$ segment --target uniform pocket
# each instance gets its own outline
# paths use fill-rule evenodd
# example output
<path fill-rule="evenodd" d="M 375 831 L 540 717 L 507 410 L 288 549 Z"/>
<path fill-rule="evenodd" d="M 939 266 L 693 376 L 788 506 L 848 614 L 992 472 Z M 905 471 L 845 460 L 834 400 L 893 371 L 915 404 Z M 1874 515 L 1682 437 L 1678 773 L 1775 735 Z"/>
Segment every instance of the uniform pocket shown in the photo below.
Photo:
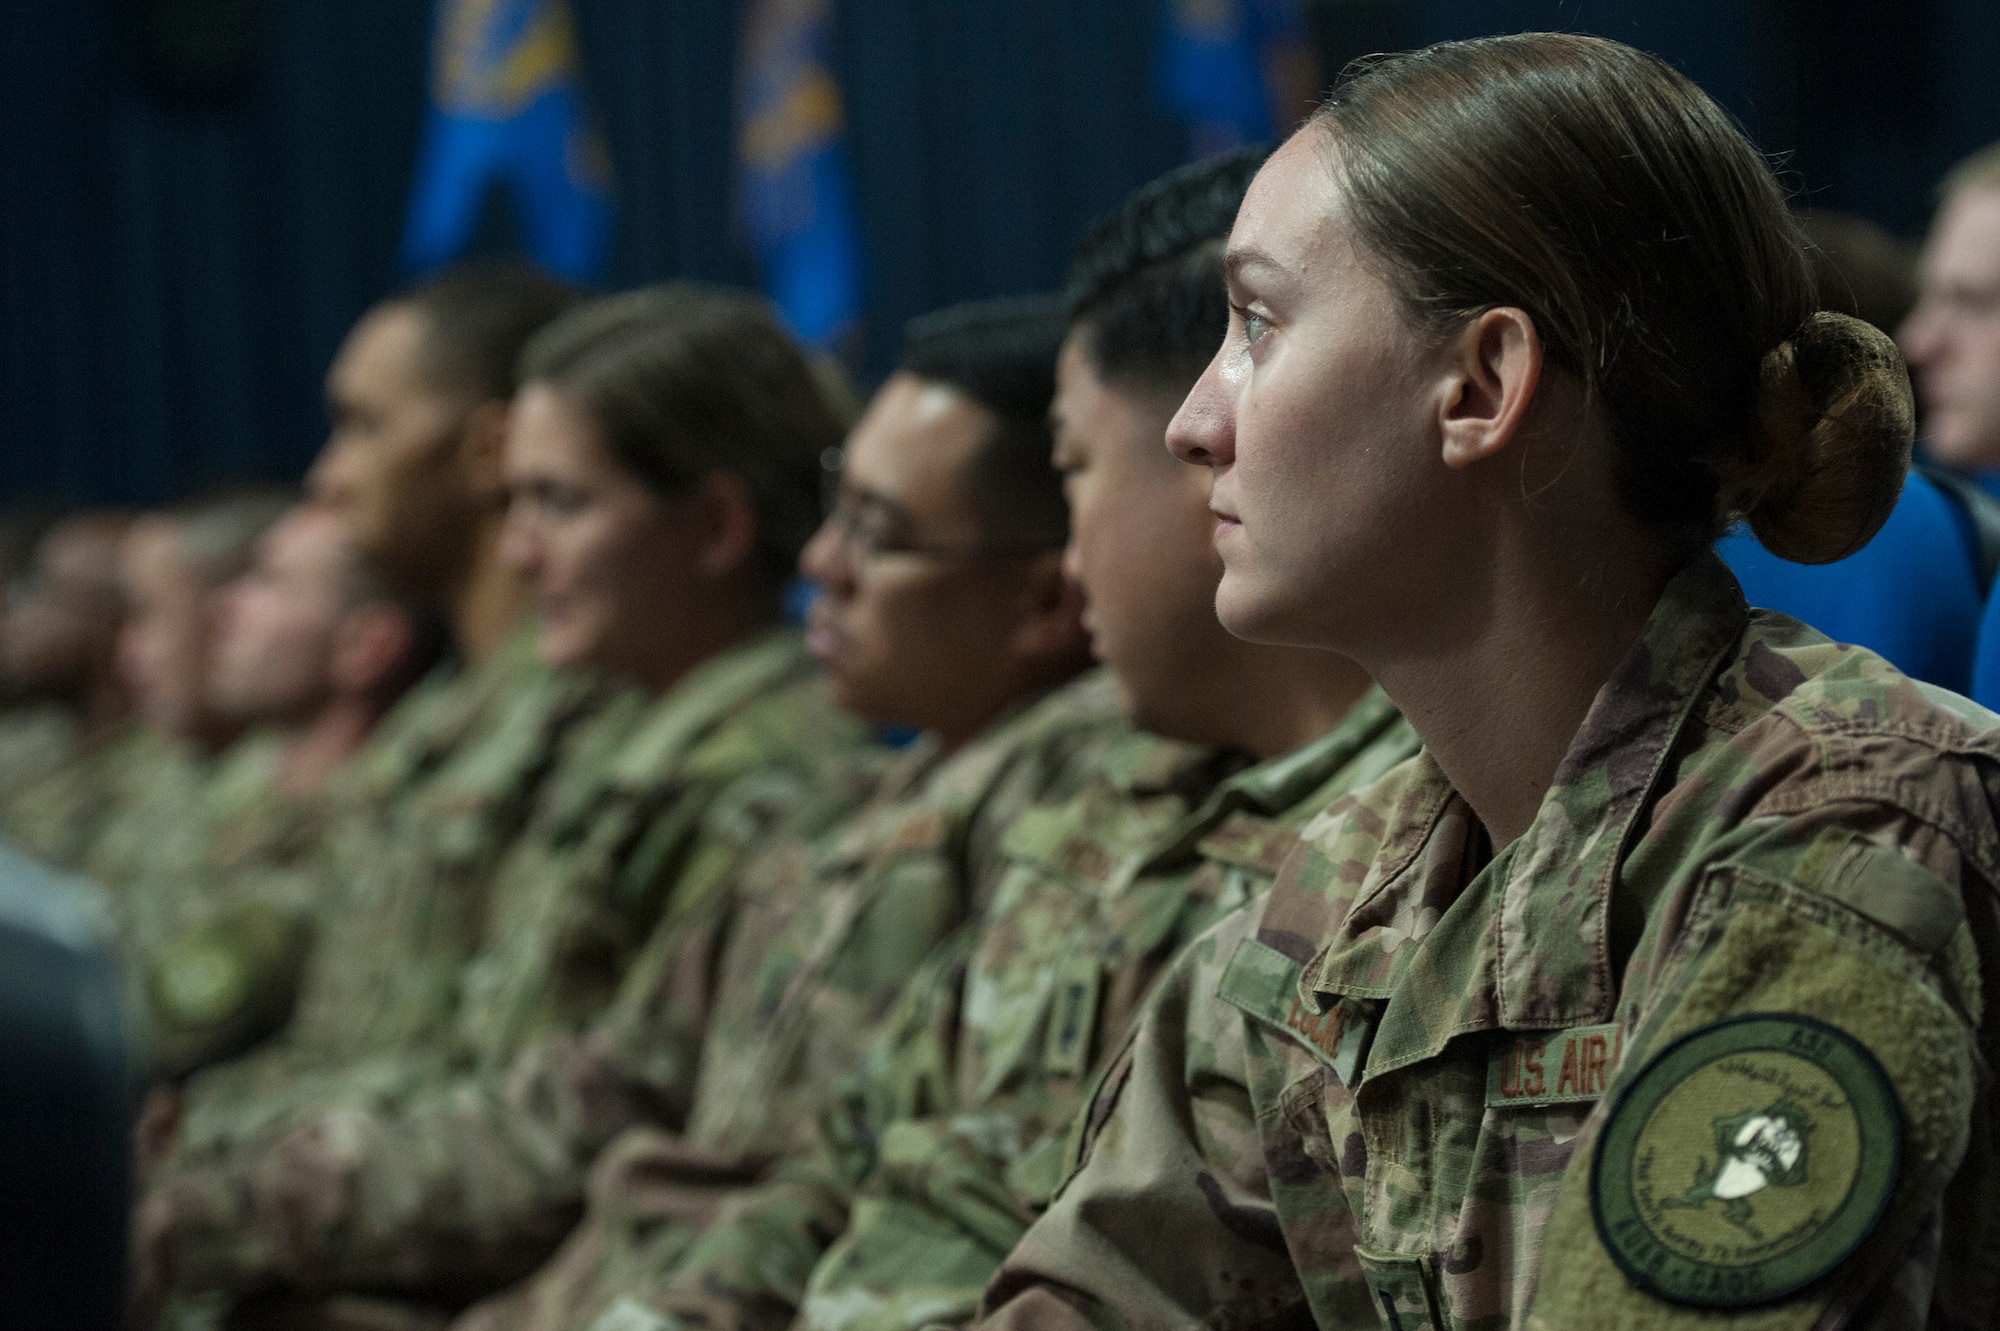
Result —
<path fill-rule="evenodd" d="M 1358 1247 L 1354 1251 L 1360 1263 L 1376 1311 L 1387 1331 L 1446 1331 L 1434 1261 L 1429 1257 L 1404 1257 L 1377 1255 Z"/>

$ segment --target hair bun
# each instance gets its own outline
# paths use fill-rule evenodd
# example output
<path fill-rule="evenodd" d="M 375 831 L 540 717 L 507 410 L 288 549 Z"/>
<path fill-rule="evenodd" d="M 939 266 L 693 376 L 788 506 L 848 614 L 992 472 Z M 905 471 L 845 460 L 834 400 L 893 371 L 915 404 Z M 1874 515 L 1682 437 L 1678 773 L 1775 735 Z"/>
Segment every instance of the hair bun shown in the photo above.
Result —
<path fill-rule="evenodd" d="M 1873 537 L 1895 506 L 1908 466 L 1914 437 L 1915 409 L 1907 368 L 1893 341 L 1877 328 L 1845 315 L 1823 311 L 1810 315 L 1790 339 L 1769 351 L 1761 364 L 1756 417 L 1744 466 L 1718 466 L 1725 517 L 1745 520 L 1764 547 L 1783 558 L 1808 564 L 1833 562 L 1857 551 Z"/>

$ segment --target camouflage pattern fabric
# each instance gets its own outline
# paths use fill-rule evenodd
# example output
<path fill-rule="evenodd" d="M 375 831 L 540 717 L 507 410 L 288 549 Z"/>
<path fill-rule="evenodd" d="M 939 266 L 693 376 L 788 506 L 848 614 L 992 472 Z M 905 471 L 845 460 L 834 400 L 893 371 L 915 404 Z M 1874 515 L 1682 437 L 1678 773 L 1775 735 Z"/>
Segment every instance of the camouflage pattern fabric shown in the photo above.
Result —
<path fill-rule="evenodd" d="M 1097 1071 L 1168 959 L 1209 923 L 1265 888 L 1305 820 L 1337 794 L 1377 777 L 1416 750 L 1414 735 L 1378 691 L 1365 697 L 1336 729 L 1294 754 L 1239 772 L 1178 819 L 1156 817 L 1130 797 L 1136 772 L 1110 762 L 1084 798 L 1044 805 L 1015 820 L 1004 843 L 1009 865 L 990 909 L 913 986 L 836 1112 L 827 1115 L 817 1151 L 790 1161 L 776 1182 L 733 1207 L 643 1305 L 691 1325 L 745 1327 L 796 1325 L 849 1328 L 903 1327 L 970 1313 L 985 1283 L 1054 1188 L 1067 1127 Z"/>
<path fill-rule="evenodd" d="M 100 743 L 77 751 L 72 758 L 15 790 L 5 809 L 7 838 L 15 850 L 64 869 L 80 870 L 110 820 L 144 790 L 147 776 L 181 756 L 175 745 L 134 722 L 127 722 Z"/>
<path fill-rule="evenodd" d="M 910 1002 L 906 1023 L 879 1043 L 836 1124 L 850 1158 L 841 1172 L 858 1180 L 844 1233 L 812 1269 L 796 1325 L 830 1331 L 890 1331 L 970 1316 L 999 1263 L 1051 1197 L 1069 1128 L 1087 1091 L 1167 963 L 1214 921 L 1265 890 L 1305 821 L 1337 797 L 1380 776 L 1416 751 L 1416 736 L 1378 689 L 1358 702 L 1336 728 L 1302 749 L 1238 773 L 1178 825 L 1151 827 L 1116 799 L 1046 807 L 1017 822 L 1007 838 L 1013 864 L 962 965 L 940 968 L 938 988 Z M 706 1295 L 691 1308 L 679 1293 L 666 1306 L 709 1314 Z M 676 1279 L 676 1291 L 693 1288 L 692 1269 Z"/>
<path fill-rule="evenodd" d="M 535 655 L 535 630 L 525 625 L 491 660 L 435 692 L 426 689 L 393 712 L 387 734 L 340 783 L 337 810 L 323 845 L 321 936 L 288 1042 L 315 1063 L 417 1047 L 448 1035 L 461 969 L 479 943 L 497 867 L 522 833 L 551 778 L 591 724 L 616 729 L 637 719 L 645 704 L 635 692 L 544 667 Z"/>
<path fill-rule="evenodd" d="M 77 721 L 69 708 L 50 702 L 26 703 L 0 712 L 0 836 L 12 837 L 11 829 L 15 818 L 14 803 L 21 793 L 76 759 L 81 743 Z"/>
<path fill-rule="evenodd" d="M 309 1078 L 287 1098 L 294 1107 L 218 1152 L 191 1141 L 154 1186 L 172 1207 L 181 1279 L 191 1289 L 247 1290 L 278 1283 L 311 1295 L 343 1289 L 431 1294 L 448 1303 L 521 1271 L 555 1236 L 448 1232 L 427 1246 L 432 1196 L 479 1214 L 512 1201 L 475 1158 L 463 1162 L 464 1126 L 501 1095 L 508 1070 L 534 1041 L 581 1028 L 606 1007 L 639 948 L 662 918 L 703 932 L 724 887 L 825 756 L 865 743 L 862 727 L 833 708 L 794 631 L 780 631 L 711 658 L 657 703 L 615 697 L 564 735 L 524 832 L 496 866 L 482 909 L 480 946 L 460 969 L 448 1038 L 399 1058 L 383 1053 Z"/>
<path fill-rule="evenodd" d="M 251 733 L 226 752 L 206 792 L 206 821 L 203 863 L 206 869 L 230 876 L 264 866 L 292 866 L 307 860 L 324 834 L 331 796 L 324 794 L 306 797 L 286 795 L 276 787 L 285 744 L 282 736 L 269 730 Z M 338 768 L 329 783 L 338 781 Z"/>
<path fill-rule="evenodd" d="M 239 1052 L 284 1026 L 297 996 L 311 941 L 316 854 L 327 825 L 332 800 L 324 794 L 301 799 L 276 788 L 284 741 L 277 732 L 254 732 L 230 747 L 202 787 L 199 806 L 179 837 L 193 843 L 188 853 L 142 866 L 124 893 L 134 927 L 124 935 L 128 962 L 136 974 L 152 1024 L 154 1076 L 173 1080 Z"/>
<path fill-rule="evenodd" d="M 156 905 L 154 884 L 184 884 L 205 852 L 209 785 L 222 764 L 187 741 L 165 737 L 149 730 L 131 744 L 113 777 L 112 794 L 99 828 L 81 857 L 79 869 L 119 896 L 135 914 L 121 932 L 153 930 L 157 921 L 143 917 Z"/>
<path fill-rule="evenodd" d="M 76 858 L 80 869 L 108 889 L 121 945 L 142 1003 L 154 1019 L 151 1047 L 157 1075 L 176 1076 L 279 1026 L 288 1012 L 308 934 L 298 892 L 260 891 L 267 903 L 178 948 L 190 931 L 206 931 L 236 900 L 226 886 L 255 867 L 260 879 L 296 864 L 312 850 L 322 829 L 318 801 L 300 802 L 273 790 L 280 741 L 275 734 L 253 733 L 212 763 L 188 746 L 136 728 L 108 762 L 93 764 L 97 777 L 68 787 L 64 801 L 101 800 L 92 817 L 98 826 Z M 6 751 L 15 740 L 45 756 L 59 747 L 58 731 L 74 746 L 73 726 L 42 709 L 18 731 L 0 732 L 0 765 L 22 755 Z"/>
<path fill-rule="evenodd" d="M 536 797 L 581 725 L 614 704 L 637 710 L 631 696 L 542 666 L 535 655 L 533 628 L 526 626 L 474 670 L 447 666 L 394 708 L 370 746 L 340 774 L 325 830 L 302 890 L 314 897 L 314 939 L 292 1020 L 279 1038 L 243 1059 L 210 1069 L 190 1082 L 178 1146 L 194 1154 L 226 1154 L 237 1141 L 255 1138 L 298 1106 L 317 1104 L 346 1086 L 367 1096 L 410 1075 L 404 1060 L 435 1056 L 450 1034 L 461 970 L 477 948 L 494 872 L 526 822 Z"/>
<path fill-rule="evenodd" d="M 772 1160 L 805 1146 L 818 1111 L 853 1066 L 898 991 L 938 943 L 992 898 L 1012 862 L 1006 844 L 1031 808 L 1097 798 L 1092 786 L 1109 759 L 1123 765 L 1135 817 L 1170 825 L 1211 785 L 1216 761 L 1209 751 L 1131 733 L 1108 678 L 1098 671 L 1044 698 L 943 758 L 927 739 L 906 756 L 867 809 L 818 847 L 775 854 L 747 877 L 682 1127 L 638 1129 L 618 1138 L 593 1169 L 589 1217 L 556 1258 L 525 1287 L 469 1314 L 464 1325 L 488 1328 L 583 1326 L 621 1293 L 665 1270 L 725 1198 L 757 1180 Z M 660 1035 L 678 1023 L 662 1019 L 663 973 L 637 984 L 604 1035 L 626 1077 L 665 1090 L 679 1060 L 659 1061 Z"/>
<path fill-rule="evenodd" d="M 1093 1100 L 1066 1184 L 990 1286 L 983 1311 L 992 1326 L 1308 1325 L 1362 1328 L 1992 1326 L 2000 1229 L 1993 1084 L 1976 1073 L 1997 1051 L 1979 996 L 2000 945 L 1994 886 L 2000 879 L 2000 734 L 1991 715 L 1778 615 L 1747 611 L 1727 570 L 1704 554 L 1673 580 L 1629 658 L 1600 692 L 1528 833 L 1493 855 L 1475 818 L 1426 753 L 1315 818 L 1268 899 L 1220 923 L 1175 965 Z M 1711 1312 L 1645 1293 L 1617 1268 L 1590 1213 L 1594 1141 L 1630 1080 L 1679 1037 L 1750 1012 L 1822 1021 L 1877 1060 L 1903 1109 L 1901 1172 L 1887 1206 L 1851 1258 L 1798 1291 L 1752 1309 Z"/>

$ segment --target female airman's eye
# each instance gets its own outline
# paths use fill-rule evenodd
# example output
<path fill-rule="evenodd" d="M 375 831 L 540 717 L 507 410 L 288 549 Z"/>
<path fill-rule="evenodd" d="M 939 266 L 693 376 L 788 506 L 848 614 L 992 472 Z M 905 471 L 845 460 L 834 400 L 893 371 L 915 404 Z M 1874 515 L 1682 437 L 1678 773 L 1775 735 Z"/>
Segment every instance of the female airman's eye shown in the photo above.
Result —
<path fill-rule="evenodd" d="M 1241 323 L 1243 342 L 1246 347 L 1255 345 L 1269 331 L 1270 325 L 1268 320 L 1252 311 L 1246 306 L 1231 301 L 1230 308 L 1233 322 Z"/>

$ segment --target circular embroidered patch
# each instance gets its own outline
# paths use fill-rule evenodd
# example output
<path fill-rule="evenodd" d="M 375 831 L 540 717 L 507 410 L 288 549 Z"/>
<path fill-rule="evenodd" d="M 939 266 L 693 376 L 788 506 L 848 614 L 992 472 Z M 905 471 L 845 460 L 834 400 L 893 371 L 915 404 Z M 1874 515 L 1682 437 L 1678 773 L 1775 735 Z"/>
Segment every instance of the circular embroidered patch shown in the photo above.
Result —
<path fill-rule="evenodd" d="M 1637 1288 L 1676 1303 L 1705 1308 L 1740 1308 L 1783 1298 L 1835 1268 L 1870 1232 L 1895 1187 L 1902 1134 L 1901 1108 L 1886 1074 L 1866 1048 L 1835 1027 L 1795 1014 L 1757 1014 L 1721 1021 L 1684 1035 L 1653 1059 L 1621 1095 L 1595 1145 L 1591 1178 L 1593 1216 L 1600 1239 Z"/>
<path fill-rule="evenodd" d="M 217 942 L 203 940 L 183 944 L 170 950 L 157 981 L 163 1013 L 179 1026 L 199 1026 L 212 1024 L 233 1013 L 245 1000 L 249 983 L 242 963 L 232 950 Z"/>

